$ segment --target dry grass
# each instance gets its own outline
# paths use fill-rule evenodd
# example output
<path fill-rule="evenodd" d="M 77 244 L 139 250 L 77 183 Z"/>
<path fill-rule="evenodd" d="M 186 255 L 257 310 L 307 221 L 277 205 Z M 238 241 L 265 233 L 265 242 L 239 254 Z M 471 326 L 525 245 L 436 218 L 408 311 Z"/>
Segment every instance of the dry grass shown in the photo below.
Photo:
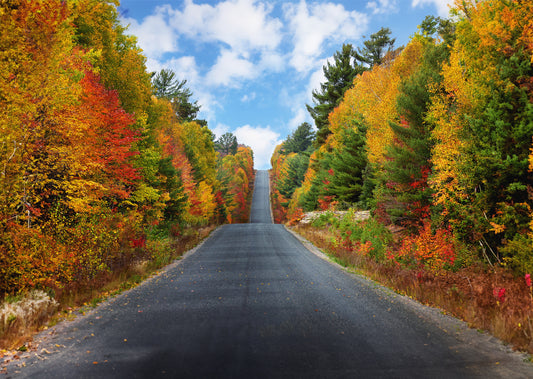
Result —
<path fill-rule="evenodd" d="M 56 312 L 59 307 L 59 303 L 55 300 L 49 297 L 45 292 L 36 290 L 31 292 L 26 295 L 15 298 L 7 298 L 0 307 L 0 346 L 6 346 L 11 347 L 20 345 L 23 339 Z"/>
<path fill-rule="evenodd" d="M 434 306 L 465 321 L 473 328 L 487 331 L 498 338 L 513 345 L 517 349 L 533 353 L 533 304 L 531 290 L 522 277 L 516 278 L 509 271 L 502 268 L 489 269 L 480 265 L 475 265 L 461 269 L 456 272 L 446 272 L 439 275 L 425 271 L 402 268 L 392 264 L 384 264 L 350 251 L 335 243 L 335 235 L 327 229 L 321 229 L 306 225 L 297 225 L 293 229 L 327 253 L 336 261 L 359 272 L 399 293 L 404 294 L 424 304 Z M 499 298 L 496 291 L 501 288 L 505 288 L 505 298 Z"/>

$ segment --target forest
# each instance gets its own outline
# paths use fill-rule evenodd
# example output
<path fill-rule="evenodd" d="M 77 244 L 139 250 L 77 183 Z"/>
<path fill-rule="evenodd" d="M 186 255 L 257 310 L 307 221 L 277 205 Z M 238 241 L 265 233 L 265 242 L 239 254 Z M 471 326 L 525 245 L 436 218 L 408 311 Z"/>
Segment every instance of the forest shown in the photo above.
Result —
<path fill-rule="evenodd" d="M 206 121 L 197 119 L 200 107 L 187 87 L 185 78 L 178 78 L 170 69 L 155 73 L 147 71 L 143 53 L 119 21 L 116 2 L 93 0 L 59 1 L 8 0 L 0 2 L 0 172 L 0 298 L 9 299 L 37 288 L 60 300 L 86 289 L 95 288 L 137 265 L 148 262 L 156 268 L 173 260 L 177 245 L 184 245 L 194 232 L 210 225 L 247 221 L 254 175 L 252 149 L 241 145 L 230 132 L 216 140 Z"/>
<path fill-rule="evenodd" d="M 272 202 L 276 221 L 297 225 L 307 212 L 322 211 L 308 232 L 347 263 L 380 271 L 386 283 L 397 279 L 399 291 L 421 297 L 421 301 L 442 305 L 445 297 L 456 298 L 455 314 L 484 329 L 507 329 L 507 339 L 527 347 L 531 341 L 531 276 L 533 268 L 533 3 L 529 1 L 466 1 L 456 1 L 449 18 L 426 17 L 406 46 L 396 47 L 390 30 L 386 27 L 373 34 L 359 48 L 346 43 L 323 68 L 325 80 L 312 94 L 313 103 L 307 107 L 317 127 L 316 131 L 307 123 L 303 123 L 277 147 L 272 157 Z M 441 299 L 430 299 L 425 295 L 441 286 Z M 499 327 L 486 321 L 496 314 L 504 315 Z M 363 211 L 370 211 L 370 218 L 362 221 L 357 217 Z"/>

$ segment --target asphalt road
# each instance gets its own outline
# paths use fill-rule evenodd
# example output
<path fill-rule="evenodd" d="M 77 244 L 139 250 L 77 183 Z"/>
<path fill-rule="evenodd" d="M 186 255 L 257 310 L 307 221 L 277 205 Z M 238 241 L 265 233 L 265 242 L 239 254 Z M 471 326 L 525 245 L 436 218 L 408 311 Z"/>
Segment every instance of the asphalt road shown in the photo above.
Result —
<path fill-rule="evenodd" d="M 394 293 L 357 275 L 348 273 L 309 250 L 281 225 L 270 224 L 267 173 L 259 171 L 257 178 L 250 224 L 228 225 L 219 228 L 195 251 L 138 287 L 104 303 L 90 313 L 59 325 L 39 336 L 38 357 L 33 353 L 18 363 L 22 367 L 10 366 L 7 377 L 66 378 L 98 378 L 102 377 L 147 378 L 167 377 L 178 378 L 412 378 L 533 377 L 533 367 L 492 337 L 467 328 L 463 323 Z"/>

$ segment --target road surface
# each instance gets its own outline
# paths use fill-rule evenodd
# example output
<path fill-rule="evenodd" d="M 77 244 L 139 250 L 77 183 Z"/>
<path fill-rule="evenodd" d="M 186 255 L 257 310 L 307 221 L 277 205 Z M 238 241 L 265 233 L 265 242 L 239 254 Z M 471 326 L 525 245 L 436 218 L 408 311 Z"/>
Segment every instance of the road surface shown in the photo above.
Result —
<path fill-rule="evenodd" d="M 533 377 L 532 367 L 518 354 L 512 353 L 492 337 L 467 328 L 463 323 L 394 293 L 357 275 L 348 273 L 309 250 L 281 225 L 272 225 L 268 200 L 268 172 L 258 171 L 250 224 L 220 226 L 197 250 L 140 286 L 108 301 L 84 316 L 61 324 L 37 337 L 40 342 L 37 358 L 33 353 L 22 361 L 26 367 L 9 366 L 8 377 L 65 378 L 159 378 L 462 378 Z"/>

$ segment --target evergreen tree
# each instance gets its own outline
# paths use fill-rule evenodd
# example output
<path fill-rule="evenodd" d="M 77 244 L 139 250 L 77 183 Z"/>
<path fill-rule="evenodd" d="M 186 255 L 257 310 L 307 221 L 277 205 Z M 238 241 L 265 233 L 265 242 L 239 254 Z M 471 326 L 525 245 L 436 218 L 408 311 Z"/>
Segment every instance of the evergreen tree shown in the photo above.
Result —
<path fill-rule="evenodd" d="M 286 163 L 287 170 L 286 174 L 283 179 L 278 185 L 278 190 L 286 199 L 290 199 L 297 188 L 300 187 L 304 179 L 309 163 L 309 155 L 305 153 L 299 154 L 293 154 L 287 158 Z"/>
<path fill-rule="evenodd" d="M 307 151 L 312 145 L 315 135 L 310 124 L 306 122 L 304 122 L 287 138 L 283 144 L 283 153 L 286 154 L 295 153 L 299 153 Z"/>
<path fill-rule="evenodd" d="M 158 73 L 154 73 L 154 76 L 152 80 L 153 90 L 154 95 L 159 98 L 164 98 L 170 100 L 179 94 L 179 90 L 184 84 L 178 81 L 175 74 L 172 70 L 163 69 Z"/>
<path fill-rule="evenodd" d="M 443 44 L 435 45 L 432 39 L 428 39 L 420 68 L 406 81 L 402 84 L 397 102 L 399 112 L 401 116 L 401 122 L 389 123 L 394 134 L 394 143 L 388 147 L 388 159 L 385 164 L 382 175 L 381 202 L 386 205 L 386 209 L 392 221 L 410 228 L 413 232 L 421 225 L 422 221 L 430 216 L 430 207 L 432 203 L 432 191 L 428 184 L 428 178 L 431 172 L 431 165 L 430 161 L 433 142 L 431 138 L 431 126 L 424 120 L 431 100 L 431 85 L 442 81 L 441 70 L 442 65 L 448 58 L 449 54 L 447 45 Z"/>
<path fill-rule="evenodd" d="M 172 159 L 170 157 L 159 160 L 159 176 L 161 179 L 160 188 L 168 194 L 168 198 L 165 202 L 164 215 L 166 221 L 180 221 L 184 210 L 187 199 L 186 195 L 184 192 L 183 185 L 179 171 L 175 169 L 172 163 Z"/>
<path fill-rule="evenodd" d="M 334 150 L 327 156 L 326 160 L 329 167 L 328 172 L 330 175 L 328 188 L 330 195 L 335 196 L 336 200 L 351 204 L 356 203 L 360 201 L 364 182 L 364 173 L 368 163 L 366 148 L 366 128 L 362 121 L 358 121 L 357 129 L 349 128 L 343 129 L 340 135 L 342 143 L 340 147 Z"/>
<path fill-rule="evenodd" d="M 318 199 L 327 194 L 327 187 L 324 187 L 324 184 L 327 183 L 326 174 L 327 176 L 327 170 L 320 169 L 316 174 L 312 181 L 310 188 L 300 199 L 299 204 L 305 212 L 309 212 L 314 211 L 318 208 L 319 204 Z"/>
<path fill-rule="evenodd" d="M 379 31 L 371 35 L 369 39 L 363 42 L 364 46 L 363 48 L 358 48 L 356 53 L 354 54 L 355 58 L 361 62 L 366 63 L 371 68 L 372 66 L 381 64 L 386 54 L 392 51 L 394 47 L 395 39 L 391 39 L 390 36 L 391 32 L 389 28 L 381 28 Z"/>
<path fill-rule="evenodd" d="M 154 95 L 160 98 L 164 98 L 170 101 L 177 116 L 181 121 L 198 121 L 202 126 L 206 125 L 204 120 L 195 120 L 200 108 L 197 101 L 191 102 L 192 93 L 190 89 L 186 87 L 187 80 L 179 81 L 176 77 L 175 73 L 171 70 L 162 69 L 159 73 L 155 74 L 152 81 Z"/>
<path fill-rule="evenodd" d="M 316 135 L 316 144 L 321 145 L 326 141 L 327 137 L 330 133 L 328 118 L 329 113 L 339 104 L 346 90 L 352 86 L 354 77 L 366 70 L 354 59 L 355 51 L 351 44 L 344 44 L 341 51 L 337 51 L 333 57 L 333 64 L 328 61 L 323 70 L 326 81 L 320 85 L 320 90 L 313 90 L 312 94 L 314 106 L 306 105 L 307 109 L 314 120 L 318 131 Z"/>
<path fill-rule="evenodd" d="M 531 151 L 531 141 L 533 134 L 533 105 L 531 101 L 531 90 L 524 84 L 525 77 L 529 78 L 533 77 L 533 66 L 521 52 L 517 52 L 513 58 L 505 60 L 498 64 L 502 87 L 493 86 L 494 90 L 488 97 L 483 113 L 469 119 L 466 130 L 471 142 L 465 150 L 465 161 L 473 164 L 464 167 L 465 172 L 469 170 L 471 181 L 470 185 L 475 188 L 474 201 L 477 217 L 487 217 L 484 213 L 490 216 L 493 223 L 506 226 L 502 233 L 487 233 L 486 239 L 491 246 L 498 246 L 528 228 L 532 203 L 531 183 L 533 183 L 533 176 L 529 168 L 529 155 Z"/>

